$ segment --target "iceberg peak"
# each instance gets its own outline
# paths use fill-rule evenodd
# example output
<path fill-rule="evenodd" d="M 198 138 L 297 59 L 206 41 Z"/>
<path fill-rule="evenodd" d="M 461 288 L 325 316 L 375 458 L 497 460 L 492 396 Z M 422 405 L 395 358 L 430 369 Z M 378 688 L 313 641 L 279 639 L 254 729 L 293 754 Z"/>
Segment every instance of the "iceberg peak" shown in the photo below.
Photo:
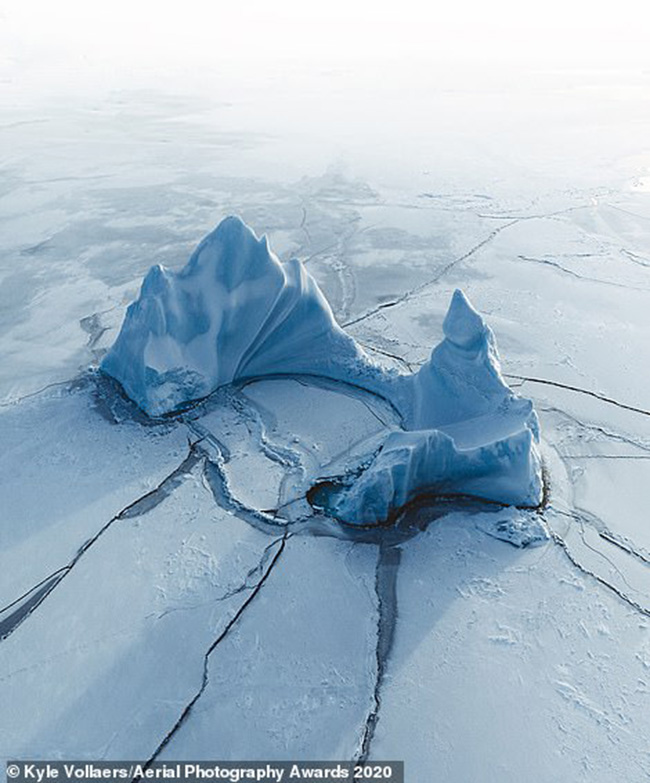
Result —
<path fill-rule="evenodd" d="M 220 277 L 224 283 L 232 287 L 246 280 L 253 274 L 253 270 L 262 271 L 273 265 L 277 266 L 280 262 L 270 250 L 265 236 L 258 238 L 252 229 L 237 216 L 228 216 L 221 223 L 201 241 L 191 256 L 183 272 L 187 276 L 193 275 L 199 270 L 211 270 Z"/>
<path fill-rule="evenodd" d="M 448 340 L 457 346 L 463 348 L 469 348 L 485 335 L 486 327 L 481 315 L 475 310 L 465 295 L 460 289 L 455 289 L 447 314 L 443 322 L 443 333 Z"/>
<path fill-rule="evenodd" d="M 209 233 L 199 245 L 199 249 L 204 245 L 219 243 L 225 246 L 235 247 L 244 244 L 251 244 L 260 242 L 254 231 L 238 216 L 233 215 L 225 218 L 219 223 L 213 231 Z"/>

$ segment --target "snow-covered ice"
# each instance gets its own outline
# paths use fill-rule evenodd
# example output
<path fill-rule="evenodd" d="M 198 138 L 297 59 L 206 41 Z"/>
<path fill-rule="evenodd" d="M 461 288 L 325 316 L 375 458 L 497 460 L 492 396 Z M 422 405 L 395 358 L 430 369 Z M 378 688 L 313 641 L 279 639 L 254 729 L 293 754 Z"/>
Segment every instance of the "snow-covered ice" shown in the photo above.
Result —
<path fill-rule="evenodd" d="M 327 757 L 404 759 L 407 781 L 643 783 L 650 767 L 650 536 L 644 491 L 650 479 L 650 358 L 647 339 L 650 302 L 650 88 L 646 73 L 621 71 L 481 72 L 409 70 L 407 80 L 394 63 L 385 71 L 265 72 L 264 86 L 219 73 L 202 89 L 187 76 L 167 84 L 34 97 L 20 79 L 2 81 L 0 225 L 0 757 L 9 758 Z M 169 417 L 147 417 L 98 371 L 151 264 L 181 271 L 197 240 L 228 214 L 236 214 L 273 248 L 253 238 L 240 271 L 271 259 L 272 286 L 257 290 L 253 315 L 222 355 L 183 343 L 183 318 L 174 321 L 174 351 L 162 334 L 150 340 L 157 373 L 175 370 L 164 359 L 174 353 L 206 398 Z M 416 478 L 447 454 L 446 472 L 485 449 L 496 471 L 447 493 L 418 494 L 387 527 L 350 525 L 368 498 L 385 497 L 377 518 L 426 488 L 397 476 L 408 456 Z M 296 318 L 304 294 L 311 304 L 312 333 L 288 335 L 269 322 L 284 369 L 273 378 L 256 338 L 265 311 Z M 526 484 L 545 464 L 545 503 L 539 508 L 502 507 L 470 496 Z M 181 306 L 192 285 L 182 271 L 155 272 L 149 308 Z M 151 398 L 153 406 L 188 402 L 173 373 Z M 322 347 L 311 359 L 338 367 L 316 379 L 303 364 L 302 337 Z M 201 284 L 196 311 L 219 332 L 207 286 Z M 149 404 L 134 343 L 132 377 L 142 408 Z M 369 372 L 360 388 L 349 381 L 360 357 Z M 513 484 L 509 448 L 524 447 Z M 343 521 L 319 509 L 348 503 Z M 332 344 L 353 359 L 351 366 L 330 355 Z"/>

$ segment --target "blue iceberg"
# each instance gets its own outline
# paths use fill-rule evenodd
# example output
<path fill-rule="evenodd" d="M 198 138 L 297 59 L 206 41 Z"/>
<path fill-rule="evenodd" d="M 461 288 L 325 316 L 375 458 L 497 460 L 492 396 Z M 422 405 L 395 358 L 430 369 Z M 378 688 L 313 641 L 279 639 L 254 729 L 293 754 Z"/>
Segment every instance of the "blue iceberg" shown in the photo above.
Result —
<path fill-rule="evenodd" d="M 333 509 L 335 515 L 350 523 L 373 524 L 391 518 L 395 511 L 422 493 L 469 494 L 505 504 L 536 506 L 542 501 L 542 486 L 538 420 L 530 400 L 519 397 L 506 384 L 501 374 L 494 335 L 460 290 L 455 292 L 443 326 L 445 337 L 418 372 L 404 375 L 378 366 L 339 326 L 316 282 L 296 258 L 283 264 L 269 249 L 266 237 L 259 238 L 237 217 L 228 217 L 200 243 L 185 267 L 177 273 L 155 265 L 145 277 L 138 300 L 129 306 L 119 335 L 101 365 L 102 371 L 116 379 L 135 403 L 152 417 L 171 413 L 235 381 L 289 374 L 319 376 L 360 386 L 388 400 L 401 413 L 403 429 L 389 430 L 377 453 L 362 461 L 354 476 L 343 477 Z"/>
<path fill-rule="evenodd" d="M 270 250 L 265 236 L 260 239 L 237 217 L 228 217 L 198 245 L 186 266 L 179 272 L 169 271 L 159 265 L 152 267 L 144 279 L 138 300 L 129 306 L 120 334 L 101 364 L 102 371 L 118 380 L 130 398 L 150 416 L 168 414 L 236 380 L 284 374 L 312 374 L 344 381 L 360 364 L 371 365 L 356 344 L 335 322 L 333 314 L 318 285 L 296 258 L 283 265 Z"/>
<path fill-rule="evenodd" d="M 388 519 L 399 509 L 418 496 L 425 494 L 465 494 L 500 503 L 533 507 L 539 505 L 543 496 L 542 467 L 538 449 L 539 423 L 531 401 L 514 394 L 502 378 L 494 335 L 460 290 L 456 290 L 443 325 L 444 340 L 433 350 L 430 359 L 416 373 L 387 381 L 387 388 L 398 392 L 394 396 L 401 406 L 405 429 L 388 435 L 375 457 L 359 478 L 341 491 L 332 509 L 339 518 L 362 524 L 371 524 Z"/>

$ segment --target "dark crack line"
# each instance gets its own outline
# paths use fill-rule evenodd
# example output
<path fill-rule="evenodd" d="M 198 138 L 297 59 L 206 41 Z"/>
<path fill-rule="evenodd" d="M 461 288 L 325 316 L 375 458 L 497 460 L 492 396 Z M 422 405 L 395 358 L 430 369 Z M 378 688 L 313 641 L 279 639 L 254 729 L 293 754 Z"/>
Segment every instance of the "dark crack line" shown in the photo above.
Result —
<path fill-rule="evenodd" d="M 71 379 L 62 381 L 50 383 L 34 391 L 7 401 L 0 403 L 0 407 L 8 407 L 19 404 L 25 400 L 35 397 L 52 388 L 70 385 L 73 381 Z"/>
<path fill-rule="evenodd" d="M 481 213 L 477 213 L 477 217 L 484 219 L 493 219 L 518 221 L 554 219 L 573 212 L 591 208 L 592 204 L 582 204 L 573 206 L 547 213 L 540 213 L 528 215 L 514 215 Z"/>
<path fill-rule="evenodd" d="M 474 255 L 481 249 L 492 241 L 502 232 L 508 228 L 520 222 L 521 219 L 513 219 L 490 232 L 487 236 L 462 255 L 451 261 L 436 273 L 433 277 L 396 298 L 382 303 L 360 315 L 342 324 L 343 328 L 350 327 L 368 319 L 383 311 L 404 303 L 436 283 L 453 268 Z"/>
<path fill-rule="evenodd" d="M 650 216 L 646 215 L 642 215 L 610 203 L 605 204 L 610 208 L 633 217 L 646 221 L 650 221 Z"/>
<path fill-rule="evenodd" d="M 254 589 L 241 606 L 229 621 L 223 630 L 211 644 L 204 655 L 201 686 L 186 705 L 171 729 L 167 733 L 143 767 L 146 772 L 183 725 L 189 717 L 195 705 L 201 697 L 209 684 L 209 669 L 210 657 L 215 650 L 237 623 L 260 591 L 274 569 L 284 550 L 290 534 L 286 530 L 281 539 L 275 539 L 281 543 L 276 553 Z M 141 776 L 136 776 L 131 783 L 141 780 Z"/>
<path fill-rule="evenodd" d="M 23 614 L 16 610 L 19 615 L 15 623 L 3 622 L 6 629 L 0 636 L 0 642 L 9 637 L 43 602 L 72 571 L 81 559 L 108 530 L 116 522 L 122 519 L 137 517 L 151 510 L 166 498 L 180 482 L 204 456 L 198 447 L 199 440 L 189 444 L 189 451 L 184 460 L 153 489 L 131 502 L 101 527 L 98 532 L 84 542 L 70 561 L 47 576 L 21 596 L 0 610 L 0 615 L 12 607 L 50 581 L 54 580 L 50 588 L 43 590 L 27 611 Z"/>
<path fill-rule="evenodd" d="M 604 426 L 592 423 L 587 423 L 573 415 L 561 409 L 554 406 L 541 406 L 537 405 L 538 410 L 555 413 L 574 424 L 580 429 L 590 433 L 593 432 L 603 436 L 608 440 L 627 444 L 643 451 L 650 452 L 650 445 L 644 441 L 635 439 L 617 432 L 606 429 Z M 578 440 L 582 442 L 583 438 L 578 437 Z M 602 440 L 595 441 L 602 443 Z"/>
<path fill-rule="evenodd" d="M 366 718 L 360 749 L 353 763 L 362 764 L 367 761 L 380 714 L 382 689 L 388 660 L 393 645 L 397 615 L 397 576 L 401 558 L 401 548 L 382 543 L 379 547 L 379 552 L 375 575 L 375 587 L 378 616 L 377 624 L 376 661 L 376 674 L 372 700 L 372 706 Z"/>
<path fill-rule="evenodd" d="M 625 248 L 620 248 L 620 253 L 626 256 L 629 260 L 638 265 L 644 268 L 650 267 L 650 260 L 644 257 L 634 253 L 630 251 Z"/>
<path fill-rule="evenodd" d="M 170 473 L 153 489 L 133 501 L 125 507 L 111 520 L 101 530 L 98 534 L 83 545 L 76 558 L 81 556 L 113 522 L 125 518 L 134 518 L 150 511 L 166 498 L 180 484 L 182 480 L 194 467 L 200 461 L 206 457 L 200 447 L 201 439 L 188 443 L 189 449 L 188 454 L 180 464 Z"/>
<path fill-rule="evenodd" d="M 370 318 L 386 309 L 392 308 L 409 300 L 437 282 L 453 268 L 477 253 L 481 249 L 492 241 L 503 231 L 521 222 L 529 220 L 558 218 L 562 215 L 586 208 L 589 205 L 580 205 L 551 213 L 522 216 L 477 215 L 481 217 L 488 217 L 507 221 L 489 233 L 486 237 L 471 248 L 464 254 L 445 265 L 435 276 L 398 297 L 382 303 L 360 315 L 342 324 L 344 328 L 357 324 Z M 579 279 L 587 279 L 559 265 L 551 264 Z M 613 282 L 594 279 L 595 282 L 630 288 Z M 534 261 L 538 259 L 524 259 Z"/>
<path fill-rule="evenodd" d="M 181 611 L 189 611 L 219 602 L 224 602 L 244 592 L 255 589 L 259 580 L 253 581 L 254 576 L 256 578 L 260 577 L 269 558 L 271 550 L 282 538 L 276 538 L 264 548 L 260 561 L 248 571 L 244 578 L 244 581 L 236 587 L 229 588 L 223 595 L 211 598 L 205 601 L 190 605 L 171 607 L 157 614 L 151 614 L 147 617 L 155 617 L 158 621 L 171 614 Z"/>
<path fill-rule="evenodd" d="M 643 615 L 650 618 L 650 610 L 640 604 L 603 578 L 580 563 L 570 551 L 565 541 L 556 532 L 549 528 L 553 542 L 561 548 L 567 558 L 576 569 L 595 580 L 602 586 L 614 594 L 631 608 Z"/>
<path fill-rule="evenodd" d="M 608 404 L 646 416 L 650 416 L 650 410 L 645 409 L 620 402 L 614 399 L 593 391 L 551 380 L 524 376 L 514 374 L 504 373 L 504 377 L 527 382 L 534 383 L 556 387 L 590 396 Z"/>
<path fill-rule="evenodd" d="M 645 287 L 634 286 L 594 277 L 580 274 L 550 259 L 528 256 L 520 254 L 517 256 L 520 260 L 553 268 L 577 280 L 591 282 L 598 284 L 629 290 L 633 290 L 648 291 L 649 289 Z"/>
<path fill-rule="evenodd" d="M 360 397 L 359 396 L 358 400 L 368 411 L 383 427 L 388 427 L 391 425 L 383 419 L 372 407 L 368 401 Z"/>
<path fill-rule="evenodd" d="M 597 556 L 606 561 L 614 572 L 619 576 L 622 581 L 630 590 L 635 590 L 629 583 L 626 577 L 614 561 L 609 558 L 604 552 L 593 546 L 586 540 L 585 522 L 582 518 L 579 522 L 580 528 L 579 533 L 583 546 Z"/>
<path fill-rule="evenodd" d="M 335 242 L 327 245 L 312 253 L 302 262 L 303 266 L 305 265 L 315 258 L 326 253 L 335 248 L 338 247 L 339 243 L 338 240 Z"/>
<path fill-rule="evenodd" d="M 251 436 L 258 440 L 261 452 L 270 460 L 284 468 L 293 469 L 299 469 L 301 465 L 300 457 L 295 451 L 285 446 L 273 442 L 269 437 L 268 428 L 261 411 L 254 401 L 242 394 L 232 396 L 231 403 L 235 409 L 241 416 Z"/>
<path fill-rule="evenodd" d="M 366 349 L 392 359 L 396 361 L 404 367 L 409 373 L 413 373 L 413 365 L 400 355 L 392 353 L 369 343 L 364 342 L 357 340 L 357 343 Z"/>
<path fill-rule="evenodd" d="M 356 216 L 346 222 L 342 229 L 341 233 L 337 235 L 337 238 L 334 242 L 330 243 L 315 251 L 302 261 L 303 266 L 315 258 L 337 248 L 344 247 L 345 243 L 355 237 L 355 235 L 361 234 L 372 228 L 372 225 L 360 230 L 356 227 L 361 219 L 361 216 Z M 344 230 L 352 225 L 352 231 L 346 234 Z"/>
<path fill-rule="evenodd" d="M 37 118 L 35 119 L 20 120 L 0 125 L 0 130 L 5 130 L 26 125 L 36 124 L 40 123 L 49 122 L 50 120 L 46 118 Z M 36 180 L 37 183 L 41 182 L 47 182 L 50 180 Z M 30 185 L 32 181 L 26 180 L 24 182 Z"/>
<path fill-rule="evenodd" d="M 248 590 L 255 590 L 263 574 L 264 570 L 270 556 L 270 552 L 276 544 L 283 542 L 284 536 L 274 540 L 265 547 L 260 560 L 258 564 L 249 569 L 242 584 L 235 588 L 229 589 L 219 601 L 224 601 L 229 599 Z M 260 579 L 250 584 L 254 577 Z M 287 537 L 290 535 L 287 530 Z"/>
<path fill-rule="evenodd" d="M 212 494 L 217 505 L 221 508 L 231 513 L 243 521 L 259 530 L 268 533 L 288 525 L 290 521 L 279 516 L 279 509 L 274 509 L 272 514 L 267 514 L 245 504 L 236 498 L 232 491 L 227 477 L 226 462 L 221 455 L 206 459 L 203 471 L 203 475 L 206 486 Z"/>
<path fill-rule="evenodd" d="M 639 548 L 634 543 L 628 540 L 624 540 L 614 534 L 608 527 L 602 519 L 583 509 L 577 508 L 569 512 L 558 509 L 553 509 L 557 514 L 578 522 L 584 528 L 585 524 L 592 528 L 600 538 L 639 560 L 647 565 L 650 565 L 650 558 Z"/>
<path fill-rule="evenodd" d="M 56 577 L 66 572 L 69 566 L 64 566 L 53 572 L 47 576 L 20 596 L 15 599 L 10 603 L 1 608 L 0 609 L 0 615 L 7 611 L 14 606 L 18 604 L 36 590 L 40 588 Z"/>
<path fill-rule="evenodd" d="M 608 532 L 597 531 L 599 537 L 633 557 L 637 558 L 646 565 L 650 565 L 650 559 L 645 556 L 640 552 L 629 546 Z"/>
<path fill-rule="evenodd" d="M 437 282 L 453 268 L 474 255 L 485 246 L 491 242 L 502 232 L 516 224 L 529 220 L 544 219 L 550 219 L 579 210 L 586 208 L 590 205 L 578 205 L 546 214 L 542 214 L 518 216 L 499 216 L 477 215 L 481 217 L 491 217 L 509 221 L 497 227 L 482 240 L 472 247 L 464 254 L 445 265 L 435 276 L 405 293 L 399 297 L 380 304 L 357 317 L 342 324 L 344 328 L 360 323 L 386 309 L 392 308 L 409 300 Z"/>
<path fill-rule="evenodd" d="M 281 379 L 292 380 L 306 387 L 321 384 L 320 388 L 330 390 L 335 386 L 337 391 L 341 389 L 345 395 L 345 387 L 370 395 L 386 404 L 394 413 L 398 421 L 404 423 L 404 415 L 393 401 L 389 398 L 389 394 L 383 394 L 371 385 L 371 381 L 367 381 L 367 385 L 363 385 L 363 380 L 357 382 L 315 374 L 303 373 L 298 374 L 277 373 L 260 376 L 251 376 L 237 380 L 241 388 L 255 382 Z M 354 398 L 358 399 L 357 395 L 347 395 Z"/>
<path fill-rule="evenodd" d="M 307 241 L 308 246 L 311 246 L 312 240 L 309 230 L 307 227 L 307 218 L 308 214 L 306 205 L 303 199 L 301 206 L 302 214 L 301 220 L 299 228 L 304 234 Z"/>

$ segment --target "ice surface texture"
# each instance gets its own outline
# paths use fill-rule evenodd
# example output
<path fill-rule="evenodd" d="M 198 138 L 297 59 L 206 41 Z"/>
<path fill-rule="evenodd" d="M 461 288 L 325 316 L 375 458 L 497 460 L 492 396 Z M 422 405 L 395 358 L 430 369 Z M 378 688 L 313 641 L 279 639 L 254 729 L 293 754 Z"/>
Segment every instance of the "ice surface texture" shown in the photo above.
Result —
<path fill-rule="evenodd" d="M 422 492 L 465 493 L 508 504 L 538 505 L 542 491 L 537 419 L 530 401 L 514 395 L 501 376 L 494 336 L 460 290 L 455 292 L 443 325 L 445 338 L 416 374 L 402 375 L 378 367 L 338 325 L 318 285 L 297 259 L 282 264 L 269 249 L 265 236 L 259 239 L 239 218 L 228 217 L 200 243 L 183 270 L 176 273 L 155 265 L 145 277 L 138 300 L 129 307 L 119 336 L 102 363 L 102 370 L 116 379 L 143 410 L 154 416 L 170 413 L 236 380 L 286 374 L 321 376 L 363 387 L 389 400 L 402 415 L 404 430 L 388 431 L 382 446 L 359 477 L 343 481 L 334 506 L 336 515 L 352 523 L 373 523 L 387 519 L 397 509 Z"/>

